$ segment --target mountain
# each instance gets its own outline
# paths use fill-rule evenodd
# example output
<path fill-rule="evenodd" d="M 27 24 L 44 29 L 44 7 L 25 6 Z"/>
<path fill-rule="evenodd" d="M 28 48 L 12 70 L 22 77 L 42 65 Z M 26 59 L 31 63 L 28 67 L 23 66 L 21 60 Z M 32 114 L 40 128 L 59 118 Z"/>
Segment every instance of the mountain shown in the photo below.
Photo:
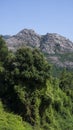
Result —
<path fill-rule="evenodd" d="M 5 40 L 7 44 L 9 49 L 14 51 L 22 46 L 27 46 L 40 49 L 40 51 L 41 51 L 47 56 L 48 60 L 51 60 L 49 61 L 57 66 L 62 67 L 68 67 L 73 68 L 73 42 L 72 42 L 68 39 L 58 34 L 54 33 L 48 33 L 44 35 L 40 35 L 35 32 L 34 30 L 30 29 L 24 29 L 22 30 L 18 33 L 17 34 L 5 39 Z"/>
<path fill-rule="evenodd" d="M 23 46 L 28 46 L 35 47 L 39 48 L 40 46 L 41 36 L 35 33 L 34 30 L 30 29 L 31 30 L 25 29 L 21 31 L 20 32 L 13 36 L 8 39 L 6 39 L 7 44 L 9 49 L 14 50 L 15 50 L 20 47 Z"/>

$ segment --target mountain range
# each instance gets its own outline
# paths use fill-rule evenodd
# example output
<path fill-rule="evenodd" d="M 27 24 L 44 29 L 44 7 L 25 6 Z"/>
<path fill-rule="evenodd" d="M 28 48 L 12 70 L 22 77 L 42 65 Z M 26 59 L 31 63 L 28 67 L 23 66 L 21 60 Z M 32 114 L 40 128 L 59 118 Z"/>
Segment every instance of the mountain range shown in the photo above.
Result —
<path fill-rule="evenodd" d="M 3 36 L 6 42 L 9 49 L 9 50 L 16 51 L 16 49 L 17 49 L 24 46 L 28 46 L 33 48 L 37 48 L 42 52 L 43 52 L 46 57 L 47 57 L 48 61 L 49 61 L 55 65 L 61 67 L 73 68 L 73 42 L 63 36 L 60 35 L 56 33 L 48 33 L 44 35 L 40 35 L 35 32 L 34 30 L 30 29 L 24 29 L 22 30 L 18 33 L 15 35 L 11 36 L 7 35 Z"/>

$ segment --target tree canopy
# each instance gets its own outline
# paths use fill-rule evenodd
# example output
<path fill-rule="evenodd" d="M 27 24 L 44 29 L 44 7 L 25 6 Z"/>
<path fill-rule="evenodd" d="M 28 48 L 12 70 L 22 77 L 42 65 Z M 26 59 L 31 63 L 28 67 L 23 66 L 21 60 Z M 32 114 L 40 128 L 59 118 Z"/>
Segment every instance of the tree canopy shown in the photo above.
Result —
<path fill-rule="evenodd" d="M 39 50 L 26 47 L 20 48 L 15 52 L 8 51 L 6 44 L 2 38 L 1 36 L 0 39 L 0 116 L 0 130 L 6 129 L 7 130 L 9 129 L 14 130 L 14 129 L 18 130 L 29 129 L 34 130 L 32 129 L 50 130 L 65 130 L 70 129 L 68 130 L 73 130 L 73 73 L 68 72 L 64 70 L 61 75 L 59 80 L 59 78 L 52 77 L 51 72 L 51 66 L 48 62 L 46 58 L 44 56 Z M 27 128 L 24 128 L 25 126 L 24 122 L 26 121 L 27 123 Z M 20 116 L 16 116 L 15 114 L 21 115 Z M 28 123 L 30 124 L 28 127 Z"/>
<path fill-rule="evenodd" d="M 0 62 L 4 62 L 5 59 L 8 53 L 8 49 L 5 42 L 2 37 L 1 35 L 0 38 Z"/>
<path fill-rule="evenodd" d="M 48 63 L 48 62 L 41 52 L 36 49 L 32 50 L 34 49 L 26 48 L 20 48 L 15 54 L 11 53 L 10 52 L 6 59 L 5 66 L 6 72 L 5 76 L 6 74 L 6 78 L 7 78 L 9 74 L 9 79 L 10 81 L 12 78 L 13 82 L 16 82 L 13 84 L 18 84 L 19 82 L 19 81 L 23 83 L 27 83 L 26 82 L 30 84 L 38 84 L 44 83 L 46 82 L 46 78 L 47 80 L 50 76 L 50 71 L 51 67 Z M 34 85 L 30 85 L 32 86 Z M 11 76 L 11 79 L 10 78 Z"/>

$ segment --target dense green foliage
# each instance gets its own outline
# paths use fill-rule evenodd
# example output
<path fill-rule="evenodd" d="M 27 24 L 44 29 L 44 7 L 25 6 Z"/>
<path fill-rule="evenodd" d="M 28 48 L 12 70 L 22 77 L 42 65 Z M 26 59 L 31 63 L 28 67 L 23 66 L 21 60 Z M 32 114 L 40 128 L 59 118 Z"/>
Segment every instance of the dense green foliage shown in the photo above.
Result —
<path fill-rule="evenodd" d="M 11 113 L 9 113 L 5 111 L 4 110 L 2 102 L 0 100 L 0 130 L 26 130 L 26 129 L 28 130 L 32 130 L 32 128 L 28 123 L 24 122 L 23 122 L 21 117 L 13 114 Z"/>
<path fill-rule="evenodd" d="M 36 49 L 25 48 L 21 48 L 14 53 L 10 52 L 8 52 L 6 45 L 2 38 L 0 37 L 1 50 L 0 57 L 0 108 L 0 130 L 51 130 L 73 130 L 73 74 L 64 70 L 58 78 L 53 77 L 51 73 L 51 67 L 44 56 Z"/>
<path fill-rule="evenodd" d="M 7 49 L 5 41 L 3 40 L 1 36 L 0 37 L 0 62 L 4 61 L 7 55 L 8 51 L 8 49 Z"/>

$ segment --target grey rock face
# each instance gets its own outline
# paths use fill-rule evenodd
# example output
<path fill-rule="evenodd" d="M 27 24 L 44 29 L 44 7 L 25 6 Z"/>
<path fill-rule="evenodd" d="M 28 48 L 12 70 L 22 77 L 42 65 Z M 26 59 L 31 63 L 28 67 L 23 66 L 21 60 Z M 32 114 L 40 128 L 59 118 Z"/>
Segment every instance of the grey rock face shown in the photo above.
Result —
<path fill-rule="evenodd" d="M 14 49 L 22 46 L 28 46 L 40 48 L 43 52 L 47 52 L 48 54 L 63 53 L 67 52 L 71 51 L 69 52 L 73 51 L 73 43 L 71 41 L 60 35 L 55 33 L 48 33 L 45 35 L 39 35 L 34 32 L 35 31 L 31 29 L 27 30 L 29 29 L 25 29 L 21 31 L 15 35 L 6 39 L 7 44 L 9 48 L 14 47 Z"/>
<path fill-rule="evenodd" d="M 49 33 L 45 34 L 47 35 L 42 36 L 41 44 L 41 48 L 43 51 L 48 53 L 49 54 L 62 53 L 69 52 L 73 52 L 73 43 L 69 40 L 62 36 L 54 33 L 53 34 Z"/>
<path fill-rule="evenodd" d="M 35 47 L 39 48 L 40 44 L 40 42 L 41 36 L 37 34 L 32 30 L 30 29 L 31 30 L 25 29 L 21 31 L 15 35 L 8 39 L 6 41 L 8 45 L 9 49 L 14 47 L 14 50 L 16 47 L 16 49 L 22 46 L 28 46 Z"/>
<path fill-rule="evenodd" d="M 45 35 L 40 35 L 36 33 L 35 32 L 34 30 L 30 29 L 24 29 L 18 33 L 17 34 L 6 39 L 6 43 L 7 43 L 9 49 L 13 51 L 14 51 L 22 46 L 27 46 L 35 48 L 39 48 L 40 50 L 41 51 L 45 53 L 47 57 L 51 62 L 52 63 L 62 67 L 64 66 L 64 67 L 68 66 L 72 67 L 73 63 L 71 60 L 71 62 L 67 60 L 66 62 L 66 60 L 62 62 L 61 59 L 61 55 L 63 55 L 67 53 L 73 53 L 73 42 L 72 42 L 68 39 L 67 39 L 64 37 L 58 34 L 54 33 L 48 33 Z"/>

